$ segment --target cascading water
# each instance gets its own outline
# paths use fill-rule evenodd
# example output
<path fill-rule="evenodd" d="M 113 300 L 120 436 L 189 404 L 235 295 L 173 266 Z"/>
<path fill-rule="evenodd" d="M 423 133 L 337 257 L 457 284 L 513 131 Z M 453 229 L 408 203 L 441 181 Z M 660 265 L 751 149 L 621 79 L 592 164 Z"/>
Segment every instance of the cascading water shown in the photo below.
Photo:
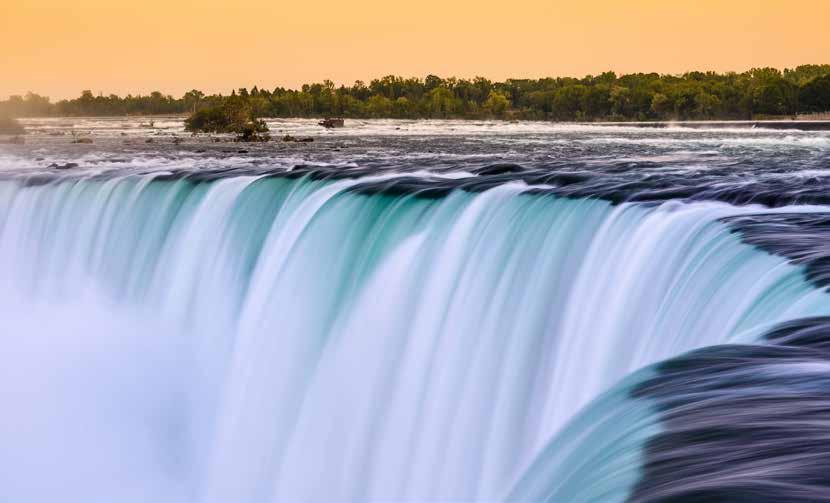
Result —
<path fill-rule="evenodd" d="M 0 182 L 0 310 L 5 364 L 0 369 L 0 441 L 0 499 L 6 502 L 128 502 L 473 501 L 623 501 L 634 493 L 646 458 L 645 441 L 662 430 L 656 406 L 633 396 L 656 371 L 631 372 L 690 350 L 719 344 L 753 342 L 783 321 L 830 314 L 829 296 L 806 282 L 803 268 L 742 242 L 723 219 L 756 214 L 762 209 L 711 202 L 613 205 L 602 200 L 541 194 L 523 182 L 505 182 L 479 192 L 452 191 L 441 198 L 360 190 L 396 180 L 396 174 L 332 180 L 245 175 L 208 180 L 174 179 L 158 173 L 126 176 L 61 178 L 39 185 L 12 179 Z"/>

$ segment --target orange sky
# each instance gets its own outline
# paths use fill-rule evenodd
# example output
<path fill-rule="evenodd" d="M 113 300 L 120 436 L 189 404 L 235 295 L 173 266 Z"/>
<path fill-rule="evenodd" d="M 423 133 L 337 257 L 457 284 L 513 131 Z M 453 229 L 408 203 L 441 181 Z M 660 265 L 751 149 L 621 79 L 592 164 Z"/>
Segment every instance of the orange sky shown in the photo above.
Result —
<path fill-rule="evenodd" d="M 0 97 L 30 90 L 56 98 L 75 97 L 82 89 L 121 94 L 159 90 L 177 95 L 193 87 L 213 93 L 241 86 L 289 87 L 329 78 L 340 84 L 392 74 L 423 76 L 427 74 L 466 77 L 481 75 L 491 78 L 582 75 L 611 69 L 621 73 L 637 71 L 679 72 L 692 69 L 743 70 L 756 66 L 786 67 L 806 63 L 830 63 L 830 0 L 475 0 L 420 0 L 414 3 L 391 0 L 205 0 L 197 2 L 170 0 L 0 0 Z"/>

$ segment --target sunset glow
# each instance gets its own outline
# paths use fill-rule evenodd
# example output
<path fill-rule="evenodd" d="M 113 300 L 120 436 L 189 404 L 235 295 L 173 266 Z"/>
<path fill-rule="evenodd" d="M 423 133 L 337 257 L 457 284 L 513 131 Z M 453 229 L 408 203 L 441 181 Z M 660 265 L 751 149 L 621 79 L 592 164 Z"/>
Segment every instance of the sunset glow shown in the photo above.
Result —
<path fill-rule="evenodd" d="M 556 0 L 520 0 L 497 3 L 426 0 L 414 4 L 369 0 L 315 2 L 312 9 L 306 2 L 262 1 L 233 2 L 212 0 L 193 2 L 151 0 L 125 3 L 100 0 L 5 0 L 0 8 L 0 44 L 4 49 L 0 62 L 0 97 L 34 91 L 56 99 L 76 96 L 83 88 L 106 94 L 146 93 L 155 90 L 178 95 L 193 87 L 208 92 L 225 92 L 238 86 L 291 87 L 328 78 L 340 84 L 391 74 L 421 76 L 429 74 L 492 78 L 582 75 L 605 71 L 674 73 L 690 70 L 742 71 L 757 66 L 789 67 L 805 63 L 824 62 L 830 53 L 830 38 L 826 32 L 830 17 L 830 3 L 825 0 L 707 0 L 666 2 L 654 0 L 568 2 Z"/>

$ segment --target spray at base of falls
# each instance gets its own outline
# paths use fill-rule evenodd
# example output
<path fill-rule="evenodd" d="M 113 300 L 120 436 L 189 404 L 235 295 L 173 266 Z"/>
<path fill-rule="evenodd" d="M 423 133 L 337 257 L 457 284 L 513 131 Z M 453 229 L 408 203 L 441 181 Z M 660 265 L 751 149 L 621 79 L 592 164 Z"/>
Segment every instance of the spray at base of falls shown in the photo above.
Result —
<path fill-rule="evenodd" d="M 0 181 L 0 300 L 6 359 L 0 384 L 5 413 L 0 418 L 0 499 L 12 501 L 227 502 L 498 500 L 506 497 L 563 430 L 574 415 L 633 371 L 690 350 L 722 343 L 754 341 L 779 322 L 830 313 L 827 295 L 806 282 L 801 269 L 741 242 L 720 219 L 753 211 L 717 203 L 637 205 L 529 194 L 524 184 L 508 183 L 478 194 L 456 191 L 441 199 L 354 193 L 354 188 L 382 177 L 327 182 L 281 178 L 237 177 L 208 182 L 156 180 L 150 175 L 99 180 L 67 180 L 36 187 Z M 607 501 L 626 499 L 636 484 L 644 437 L 659 430 L 658 420 L 633 415 L 632 424 L 646 424 L 629 444 L 623 469 L 607 472 L 601 489 Z M 588 456 L 595 435 L 567 439 L 576 456 Z M 547 480 L 566 479 L 554 469 Z"/>

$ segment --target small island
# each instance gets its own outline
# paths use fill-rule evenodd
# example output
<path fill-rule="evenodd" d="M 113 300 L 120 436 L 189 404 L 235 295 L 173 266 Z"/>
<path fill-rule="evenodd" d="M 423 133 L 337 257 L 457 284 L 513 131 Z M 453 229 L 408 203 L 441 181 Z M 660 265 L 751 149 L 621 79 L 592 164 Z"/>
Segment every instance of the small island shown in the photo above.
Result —
<path fill-rule="evenodd" d="M 264 121 L 255 117 L 252 109 L 248 102 L 238 97 L 233 97 L 214 106 L 204 108 L 196 111 L 185 120 L 185 130 L 194 133 L 218 133 L 235 134 L 238 141 L 268 141 L 271 137 L 267 134 L 269 129 Z"/>

